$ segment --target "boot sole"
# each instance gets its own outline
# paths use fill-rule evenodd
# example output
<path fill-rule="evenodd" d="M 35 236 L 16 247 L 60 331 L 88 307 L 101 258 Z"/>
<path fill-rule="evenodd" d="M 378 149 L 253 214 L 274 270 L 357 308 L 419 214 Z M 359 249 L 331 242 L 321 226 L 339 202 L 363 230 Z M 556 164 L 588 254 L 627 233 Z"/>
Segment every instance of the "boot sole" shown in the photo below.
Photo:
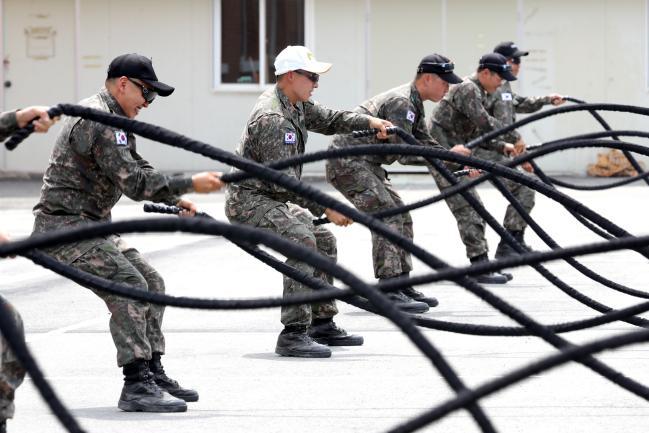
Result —
<path fill-rule="evenodd" d="M 364 339 L 362 338 L 354 340 L 342 340 L 344 339 L 336 340 L 329 340 L 325 338 L 313 338 L 317 343 L 329 346 L 360 346 L 364 344 Z"/>
<path fill-rule="evenodd" d="M 164 413 L 170 413 L 183 412 L 187 411 L 187 405 L 161 406 L 145 406 L 135 402 L 129 402 L 120 400 L 118 403 L 118 408 L 126 412 L 141 412 Z"/>
<path fill-rule="evenodd" d="M 196 402 L 199 400 L 199 396 L 190 396 L 186 395 L 174 394 L 170 393 L 171 395 L 175 397 L 183 400 L 186 402 Z M 167 392 L 169 392 L 168 389 Z"/>
<path fill-rule="evenodd" d="M 327 358 L 331 357 L 331 352 L 303 352 L 285 349 L 280 348 L 276 348 L 275 351 L 276 354 L 287 357 L 311 358 Z"/>

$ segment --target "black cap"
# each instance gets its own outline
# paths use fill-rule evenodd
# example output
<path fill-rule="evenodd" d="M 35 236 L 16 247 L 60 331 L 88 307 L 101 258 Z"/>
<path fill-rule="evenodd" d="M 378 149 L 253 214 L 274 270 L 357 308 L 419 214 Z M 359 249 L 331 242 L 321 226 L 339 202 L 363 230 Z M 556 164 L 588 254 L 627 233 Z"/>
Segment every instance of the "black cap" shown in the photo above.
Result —
<path fill-rule="evenodd" d="M 436 74 L 445 81 L 451 84 L 457 84 L 463 82 L 460 77 L 453 73 L 454 65 L 448 58 L 439 54 L 433 54 L 425 57 L 420 61 L 417 69 L 417 73 L 432 73 Z"/>
<path fill-rule="evenodd" d="M 479 69 L 488 69 L 492 71 L 497 73 L 503 79 L 510 81 L 515 81 L 517 78 L 512 74 L 511 70 L 511 66 L 507 62 L 507 58 L 499 53 L 490 53 L 484 55 L 480 58 L 479 65 Z"/>
<path fill-rule="evenodd" d="M 108 68 L 107 74 L 107 78 L 112 78 L 124 76 L 138 79 L 149 85 L 161 96 L 168 96 L 176 89 L 159 81 L 155 73 L 152 65 L 152 61 L 148 58 L 138 54 L 133 53 L 121 55 L 112 60 Z"/>
<path fill-rule="evenodd" d="M 529 51 L 521 51 L 515 43 L 511 41 L 502 42 L 495 47 L 493 51 L 502 55 L 509 59 L 511 58 L 515 58 L 529 55 Z"/>

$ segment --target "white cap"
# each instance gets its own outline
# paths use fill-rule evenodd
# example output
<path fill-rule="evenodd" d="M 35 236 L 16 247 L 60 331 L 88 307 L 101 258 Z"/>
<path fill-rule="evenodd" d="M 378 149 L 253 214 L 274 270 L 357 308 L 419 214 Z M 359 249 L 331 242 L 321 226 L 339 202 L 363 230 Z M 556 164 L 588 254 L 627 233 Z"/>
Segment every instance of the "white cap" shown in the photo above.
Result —
<path fill-rule="evenodd" d="M 318 74 L 326 73 L 331 67 L 332 63 L 318 62 L 315 58 L 314 54 L 307 48 L 303 46 L 288 46 L 277 55 L 274 64 L 276 77 L 289 71 L 302 70 Z"/>

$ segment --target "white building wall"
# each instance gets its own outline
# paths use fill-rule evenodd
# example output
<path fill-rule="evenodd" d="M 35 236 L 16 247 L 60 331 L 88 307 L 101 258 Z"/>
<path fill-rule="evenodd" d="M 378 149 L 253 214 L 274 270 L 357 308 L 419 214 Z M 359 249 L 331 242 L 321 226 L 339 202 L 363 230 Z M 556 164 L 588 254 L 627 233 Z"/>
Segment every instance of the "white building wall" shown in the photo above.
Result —
<path fill-rule="evenodd" d="M 366 84 L 371 95 L 412 79 L 418 60 L 430 52 L 442 52 L 454 60 L 461 75 L 469 75 L 475 68 L 479 57 L 501 40 L 515 40 L 532 54 L 524 60 L 521 79 L 513 86 L 525 95 L 540 95 L 555 91 L 590 101 L 649 105 L 647 90 L 646 0 L 502 0 L 486 2 L 478 0 L 313 0 L 313 50 L 320 59 L 334 63 L 332 70 L 323 77 L 314 98 L 333 108 L 352 108 L 367 97 Z M 177 87 L 170 98 L 161 98 L 137 117 L 232 151 L 235 147 L 249 113 L 260 91 L 222 91 L 213 89 L 213 0 L 80 0 L 79 92 L 82 97 L 92 94 L 102 85 L 108 62 L 123 52 L 138 52 L 152 57 L 160 79 Z M 17 83 L 5 92 L 5 109 L 37 103 L 49 104 L 74 101 L 74 0 L 0 0 L 3 5 L 4 54 L 11 62 L 4 70 L 5 77 Z M 156 166 L 167 171 L 224 168 L 221 164 L 155 143 L 139 140 L 139 151 Z M 572 114 L 549 119 L 522 129 L 528 143 L 598 130 L 599 126 L 586 114 Z M 29 143 L 12 153 L 0 149 L 0 170 L 23 171 L 43 171 L 55 134 L 30 138 Z M 24 59 L 24 27 L 30 23 L 47 21 L 58 29 L 56 59 L 38 60 Z M 587 163 L 594 161 L 597 150 L 583 150 L 546 158 L 542 164 L 548 171 L 583 174 Z M 645 119 L 640 116 L 603 114 L 616 129 L 642 129 Z M 312 134 L 308 147 L 311 151 L 326 148 L 328 138 Z M 307 167 L 306 171 L 322 171 L 322 163 Z M 370 26 L 366 27 L 365 16 L 369 10 Z M 366 30 L 370 43 L 366 45 Z"/>

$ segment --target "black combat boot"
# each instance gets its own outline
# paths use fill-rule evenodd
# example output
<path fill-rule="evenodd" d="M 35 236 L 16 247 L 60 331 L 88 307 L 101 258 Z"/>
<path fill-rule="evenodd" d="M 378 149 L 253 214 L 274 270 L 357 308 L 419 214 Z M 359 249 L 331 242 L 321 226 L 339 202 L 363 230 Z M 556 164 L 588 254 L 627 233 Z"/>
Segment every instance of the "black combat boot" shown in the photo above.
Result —
<path fill-rule="evenodd" d="M 473 277 L 477 282 L 484 284 L 505 284 L 511 279 L 504 275 L 499 272 L 491 272 L 478 275 Z M 486 253 L 470 258 L 470 262 L 473 264 L 481 262 L 488 261 L 488 258 Z"/>
<path fill-rule="evenodd" d="M 343 329 L 339 328 L 335 323 L 332 318 L 328 318 L 324 319 L 313 319 L 312 323 L 307 332 L 309 336 L 318 343 L 330 346 L 359 346 L 363 344 L 364 340 L 362 336 L 349 334 Z"/>
<path fill-rule="evenodd" d="M 6 419 L 2 419 L 1 421 L 0 419 L 0 433 L 6 433 Z"/>
<path fill-rule="evenodd" d="M 153 378 L 153 374 L 149 371 L 148 362 L 144 360 L 138 360 L 123 366 L 124 378 L 125 383 L 117 407 L 124 411 L 131 412 L 185 412 L 187 408 L 186 402 L 178 398 L 174 397 L 157 385 Z"/>
<path fill-rule="evenodd" d="M 407 296 L 413 299 L 413 300 L 425 303 L 430 307 L 436 307 L 439 303 L 437 299 L 433 297 L 427 297 L 421 292 L 415 289 L 411 286 L 406 287 L 400 290 Z M 401 277 L 409 278 L 409 273 L 402 273 Z"/>
<path fill-rule="evenodd" d="M 517 256 L 519 253 L 512 247 L 508 243 L 501 239 L 498 245 L 495 255 L 495 259 L 500 259 L 513 256 Z M 521 246 L 527 251 L 532 251 L 531 247 L 525 243 L 524 238 L 524 229 L 517 231 L 508 231 Z"/>
<path fill-rule="evenodd" d="M 415 314 L 423 313 L 429 310 L 428 304 L 415 300 L 409 296 L 401 289 L 393 291 L 387 292 L 386 295 L 395 305 L 400 310 L 404 312 Z M 385 282 L 396 279 L 402 276 L 395 276 L 397 277 L 379 278 L 379 282 Z"/>
<path fill-rule="evenodd" d="M 153 352 L 151 361 L 149 363 L 149 367 L 156 383 L 160 388 L 166 391 L 173 396 L 181 399 L 187 402 L 196 402 L 199 398 L 197 391 L 190 389 L 186 389 L 180 386 L 177 381 L 172 379 L 167 376 L 161 363 L 161 353 L 157 352 Z"/>
<path fill-rule="evenodd" d="M 275 352 L 281 356 L 311 358 L 326 358 L 331 357 L 331 351 L 328 347 L 313 340 L 307 333 L 306 326 L 294 325 L 289 325 L 284 328 L 278 337 Z"/>

